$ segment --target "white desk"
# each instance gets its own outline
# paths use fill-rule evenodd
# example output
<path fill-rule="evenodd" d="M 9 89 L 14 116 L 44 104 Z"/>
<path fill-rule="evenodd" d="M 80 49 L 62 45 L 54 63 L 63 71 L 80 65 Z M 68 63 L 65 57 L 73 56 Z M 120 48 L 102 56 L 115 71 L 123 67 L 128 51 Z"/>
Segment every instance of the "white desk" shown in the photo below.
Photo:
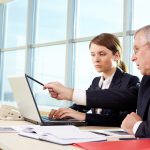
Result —
<path fill-rule="evenodd" d="M 17 135 L 17 133 L 0 133 L 0 148 L 2 148 L 4 150 L 43 150 L 41 149 L 48 150 L 81 150 L 81 149 L 71 145 L 64 146 L 48 142 L 44 141 L 42 141 L 25 137 Z M 5 126 L 22 125 L 26 125 L 31 123 L 24 121 L 4 121 L 0 120 L 0 126 Z M 94 130 L 103 129 L 107 127 L 97 127 L 88 126 L 84 127 L 79 127 L 84 130 L 89 129 L 96 129 Z"/>

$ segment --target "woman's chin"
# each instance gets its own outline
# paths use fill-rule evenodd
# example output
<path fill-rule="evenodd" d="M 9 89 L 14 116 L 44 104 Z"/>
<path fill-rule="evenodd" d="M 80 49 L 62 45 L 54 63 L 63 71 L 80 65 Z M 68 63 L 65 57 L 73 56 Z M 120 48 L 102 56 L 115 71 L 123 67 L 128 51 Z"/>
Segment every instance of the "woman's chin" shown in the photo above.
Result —
<path fill-rule="evenodd" d="M 96 71 L 99 72 L 103 72 L 101 68 L 96 68 Z"/>

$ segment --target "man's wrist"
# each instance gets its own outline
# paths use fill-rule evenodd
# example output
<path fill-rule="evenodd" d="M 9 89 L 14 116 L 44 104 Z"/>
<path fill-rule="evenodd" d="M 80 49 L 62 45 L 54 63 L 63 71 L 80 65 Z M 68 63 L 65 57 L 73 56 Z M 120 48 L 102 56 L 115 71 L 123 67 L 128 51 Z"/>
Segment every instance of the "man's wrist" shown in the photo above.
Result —
<path fill-rule="evenodd" d="M 135 123 L 133 127 L 133 133 L 135 134 L 139 126 L 142 122 L 143 121 L 139 121 Z"/>
<path fill-rule="evenodd" d="M 80 105 L 86 106 L 86 91 L 84 90 L 74 89 L 73 92 L 72 101 L 77 104 Z"/>
<path fill-rule="evenodd" d="M 71 101 L 73 96 L 73 89 L 71 88 L 67 88 L 67 95 L 66 99 Z"/>

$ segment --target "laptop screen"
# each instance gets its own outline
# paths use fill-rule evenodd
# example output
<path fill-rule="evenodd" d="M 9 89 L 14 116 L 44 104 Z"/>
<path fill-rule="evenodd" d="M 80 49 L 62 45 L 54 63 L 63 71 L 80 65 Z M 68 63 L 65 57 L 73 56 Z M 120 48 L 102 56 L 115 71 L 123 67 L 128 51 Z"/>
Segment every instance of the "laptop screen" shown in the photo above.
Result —
<path fill-rule="evenodd" d="M 50 106 L 51 105 L 46 105 L 49 104 L 50 104 L 50 96 L 48 90 L 43 90 L 43 88 L 44 84 L 39 81 L 38 81 L 30 76 L 26 74 L 25 75 L 25 76 L 27 80 L 30 90 L 32 94 L 33 98 L 34 99 L 37 106 L 38 110 L 40 110 L 41 116 L 43 116 L 43 108 L 45 112 L 45 110 L 50 111 Z M 49 107 L 43 107 L 45 106 L 49 106 Z M 49 108 L 49 110 L 47 109 Z"/>
<path fill-rule="evenodd" d="M 50 111 L 50 109 L 56 109 L 68 106 L 69 107 L 71 103 L 70 102 L 68 103 L 63 101 L 59 101 L 51 97 L 48 91 L 49 90 L 43 90 L 43 88 L 44 84 L 37 80 L 26 74 L 27 75 L 25 75 L 28 81 L 31 91 L 32 92 L 37 105 L 40 111 L 41 111 L 41 108 L 43 111 L 43 108 L 47 111 Z M 44 106 L 48 106 L 46 107 L 42 107 Z"/>

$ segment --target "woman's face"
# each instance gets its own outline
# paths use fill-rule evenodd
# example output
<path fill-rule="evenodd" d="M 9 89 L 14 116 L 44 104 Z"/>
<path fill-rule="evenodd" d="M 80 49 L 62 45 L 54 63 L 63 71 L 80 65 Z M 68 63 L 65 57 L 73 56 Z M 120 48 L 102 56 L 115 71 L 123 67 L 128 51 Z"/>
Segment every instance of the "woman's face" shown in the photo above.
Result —
<path fill-rule="evenodd" d="M 95 68 L 98 72 L 101 72 L 106 73 L 112 71 L 112 69 L 116 68 L 116 62 L 119 58 L 119 54 L 117 52 L 114 56 L 112 52 L 112 51 L 108 49 L 104 46 L 100 46 L 95 44 L 91 44 L 90 50 L 93 64 Z"/>

